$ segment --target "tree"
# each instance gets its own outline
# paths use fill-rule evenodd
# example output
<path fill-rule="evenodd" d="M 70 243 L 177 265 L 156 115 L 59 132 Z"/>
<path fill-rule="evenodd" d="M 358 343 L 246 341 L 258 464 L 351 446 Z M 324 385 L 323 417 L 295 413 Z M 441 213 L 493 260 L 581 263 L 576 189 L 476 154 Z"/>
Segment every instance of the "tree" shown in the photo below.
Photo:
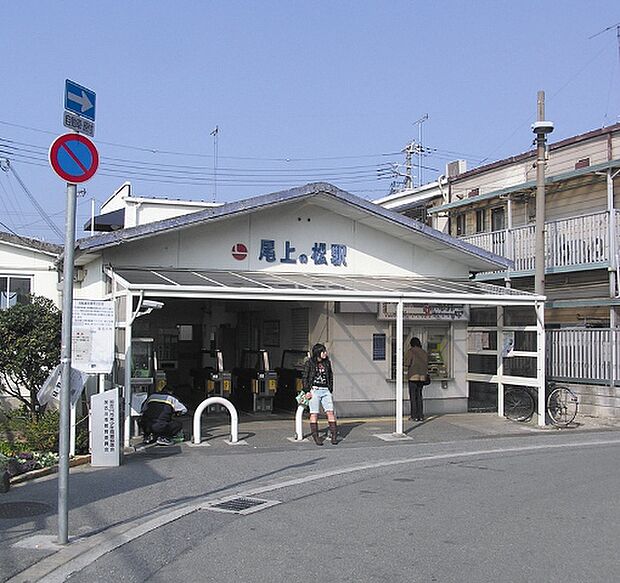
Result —
<path fill-rule="evenodd" d="M 37 416 L 37 405 L 36 394 L 50 373 L 60 360 L 61 338 L 61 313 L 50 299 L 38 296 L 31 296 L 31 303 L 15 305 L 5 310 L 0 310 L 0 391 L 18 399 L 25 407 L 34 420 Z"/>

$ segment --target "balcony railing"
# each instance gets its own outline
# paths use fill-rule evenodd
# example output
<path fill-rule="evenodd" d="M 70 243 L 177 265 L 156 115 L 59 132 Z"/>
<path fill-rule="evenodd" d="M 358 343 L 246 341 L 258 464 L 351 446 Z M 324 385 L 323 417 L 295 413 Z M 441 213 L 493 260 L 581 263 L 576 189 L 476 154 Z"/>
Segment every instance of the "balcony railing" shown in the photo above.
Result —
<path fill-rule="evenodd" d="M 564 268 L 582 265 L 606 265 L 609 261 L 609 221 L 607 212 L 592 214 L 546 222 L 545 243 L 545 263 L 546 269 Z M 513 260 L 515 264 L 514 271 L 535 271 L 535 231 L 534 224 L 510 229 L 461 237 L 466 241 L 496 254 Z M 616 210 L 616 224 L 620 223 L 620 212 Z M 616 227 L 617 233 L 620 233 L 620 228 Z"/>

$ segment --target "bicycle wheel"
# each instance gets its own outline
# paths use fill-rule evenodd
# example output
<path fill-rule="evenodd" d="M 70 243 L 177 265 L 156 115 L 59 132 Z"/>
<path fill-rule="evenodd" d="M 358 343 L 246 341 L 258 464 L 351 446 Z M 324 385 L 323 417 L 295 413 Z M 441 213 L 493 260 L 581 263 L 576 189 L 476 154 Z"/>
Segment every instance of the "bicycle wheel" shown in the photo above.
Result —
<path fill-rule="evenodd" d="M 551 422 L 557 426 L 567 426 L 573 421 L 577 414 L 578 400 L 574 393 L 566 387 L 556 387 L 550 394 L 547 400 L 547 409 Z"/>
<path fill-rule="evenodd" d="M 535 409 L 535 405 L 534 400 L 529 391 L 523 388 L 512 388 L 505 391 L 504 400 L 504 415 L 509 419 L 515 421 L 525 421 L 530 419 L 534 413 Z"/>

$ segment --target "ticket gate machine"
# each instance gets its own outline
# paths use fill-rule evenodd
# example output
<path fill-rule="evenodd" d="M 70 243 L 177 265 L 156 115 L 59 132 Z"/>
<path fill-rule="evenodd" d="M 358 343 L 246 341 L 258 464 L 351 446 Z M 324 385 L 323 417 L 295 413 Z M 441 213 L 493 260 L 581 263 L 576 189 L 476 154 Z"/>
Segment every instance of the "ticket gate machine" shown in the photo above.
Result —
<path fill-rule="evenodd" d="M 269 412 L 273 411 L 273 406 L 274 396 L 277 389 L 277 373 L 270 369 L 269 356 L 267 350 L 260 350 L 260 361 L 262 364 L 262 370 L 258 370 L 256 378 L 252 380 L 253 406 L 253 411 Z"/>
<path fill-rule="evenodd" d="M 222 351 L 216 349 L 215 354 L 216 365 L 215 369 L 209 372 L 206 384 L 206 397 L 217 396 L 230 399 L 232 387 L 232 372 L 224 370 Z M 215 404 L 210 406 L 209 410 L 218 412 L 225 409 L 222 405 Z"/>
<path fill-rule="evenodd" d="M 277 373 L 270 368 L 268 352 L 263 349 L 257 350 L 245 349 L 241 356 L 241 366 L 233 370 L 234 382 L 233 396 L 236 406 L 241 410 L 259 412 L 272 412 L 274 395 L 277 389 Z"/>

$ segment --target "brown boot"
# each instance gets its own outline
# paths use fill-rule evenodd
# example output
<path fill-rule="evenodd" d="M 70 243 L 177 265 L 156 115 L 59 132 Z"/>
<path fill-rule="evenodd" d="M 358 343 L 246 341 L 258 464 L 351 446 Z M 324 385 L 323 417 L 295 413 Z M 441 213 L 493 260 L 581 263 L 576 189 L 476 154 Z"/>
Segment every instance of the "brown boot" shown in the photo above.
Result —
<path fill-rule="evenodd" d="M 318 428 L 318 423 L 310 423 L 311 433 L 312 436 L 316 444 L 316 445 L 321 446 L 323 445 L 323 440 L 319 437 Z"/>
<path fill-rule="evenodd" d="M 336 445 L 337 445 L 337 425 L 336 421 L 330 421 L 328 422 L 331 435 L 331 444 Z"/>

